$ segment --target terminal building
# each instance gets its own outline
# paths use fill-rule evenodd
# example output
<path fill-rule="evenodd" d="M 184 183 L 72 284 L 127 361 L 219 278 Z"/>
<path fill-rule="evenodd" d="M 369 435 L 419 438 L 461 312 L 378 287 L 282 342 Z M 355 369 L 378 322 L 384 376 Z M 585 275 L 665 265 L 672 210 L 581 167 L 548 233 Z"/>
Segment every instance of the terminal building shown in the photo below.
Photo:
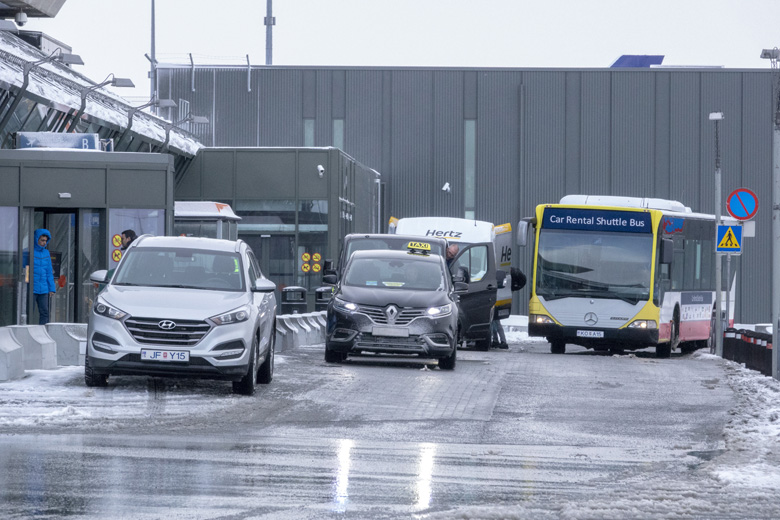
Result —
<path fill-rule="evenodd" d="M 22 265 L 35 225 L 58 225 L 59 234 L 74 231 L 73 278 L 63 280 L 68 310 L 63 320 L 85 321 L 84 306 L 88 269 L 113 261 L 112 233 L 130 220 L 154 233 L 171 233 L 173 200 L 206 200 L 229 203 L 240 218 L 237 234 L 254 248 L 265 272 L 281 286 L 299 285 L 312 290 L 320 285 L 322 260 L 338 255 L 341 237 L 348 232 L 382 232 L 389 217 L 438 216 L 474 218 L 503 225 L 531 215 L 537 204 L 557 202 L 563 195 L 579 193 L 677 199 L 697 212 L 714 213 L 715 132 L 709 112 L 725 113 L 720 129 L 724 199 L 731 190 L 744 186 L 759 194 L 762 209 L 756 217 L 756 238 L 746 239 L 741 257 L 730 262 L 738 272 L 737 322 L 770 322 L 770 289 L 764 280 L 771 264 L 771 233 L 773 74 L 772 70 L 643 67 L 588 69 L 342 67 L 230 66 L 190 62 L 158 64 L 156 89 L 159 117 L 132 105 L 77 72 L 66 45 L 43 50 L 52 38 L 6 29 L 0 35 L 0 172 L 20 191 L 3 199 L 2 274 L 0 326 L 32 319 Z M 14 150 L 19 132 L 96 135 L 112 152 L 82 152 Z M 530 251 L 513 249 L 512 264 L 529 271 Z M 43 196 L 51 179 L 73 179 L 74 183 Z M 516 295 L 513 312 L 527 312 L 527 288 Z M 153 177 L 155 181 L 123 198 L 119 192 Z M 103 197 L 87 178 L 104 183 Z M 145 199 L 153 185 L 159 193 Z M 85 259 L 85 246 L 96 250 Z"/>

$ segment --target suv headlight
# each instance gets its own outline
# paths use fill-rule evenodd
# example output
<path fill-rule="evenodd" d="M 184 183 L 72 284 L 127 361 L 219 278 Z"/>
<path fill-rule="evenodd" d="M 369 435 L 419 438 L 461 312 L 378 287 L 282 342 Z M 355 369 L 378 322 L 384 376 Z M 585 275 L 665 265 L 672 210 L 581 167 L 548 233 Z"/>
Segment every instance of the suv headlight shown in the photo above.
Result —
<path fill-rule="evenodd" d="M 339 310 L 346 312 L 353 312 L 357 310 L 358 306 L 354 303 L 338 298 L 334 298 L 334 307 Z"/>
<path fill-rule="evenodd" d="M 102 298 L 98 298 L 95 303 L 93 307 L 93 312 L 99 315 L 113 319 L 120 320 L 128 314 L 106 303 Z"/>
<path fill-rule="evenodd" d="M 657 325 L 656 321 L 652 320 L 635 320 L 628 325 L 628 328 L 652 329 L 656 329 Z"/>
<path fill-rule="evenodd" d="M 449 315 L 452 311 L 452 304 L 446 304 L 446 305 L 434 307 L 430 307 L 426 310 L 429 317 L 440 317 Z"/>
<path fill-rule="evenodd" d="M 217 325 L 224 325 L 246 321 L 249 317 L 249 309 L 246 305 L 239 308 L 223 314 L 209 318 Z"/>

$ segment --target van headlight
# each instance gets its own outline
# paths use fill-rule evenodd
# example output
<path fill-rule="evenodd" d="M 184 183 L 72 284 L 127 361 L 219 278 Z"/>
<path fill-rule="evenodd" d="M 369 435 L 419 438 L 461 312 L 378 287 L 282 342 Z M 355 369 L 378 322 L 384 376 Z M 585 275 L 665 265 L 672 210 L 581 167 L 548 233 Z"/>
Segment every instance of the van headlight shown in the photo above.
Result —
<path fill-rule="evenodd" d="M 352 312 L 357 311 L 358 307 L 355 303 L 349 302 L 340 298 L 336 297 L 333 301 L 335 308 L 342 311 L 347 312 Z"/>
<path fill-rule="evenodd" d="M 102 298 L 98 298 L 95 303 L 93 307 L 93 313 L 116 320 L 120 320 L 128 314 L 106 303 Z"/>
<path fill-rule="evenodd" d="M 244 306 L 232 311 L 210 318 L 216 325 L 224 325 L 246 321 L 249 317 L 249 310 L 247 306 Z"/>
<path fill-rule="evenodd" d="M 647 329 L 651 330 L 657 328 L 657 323 L 653 320 L 635 320 L 628 325 L 628 328 L 632 328 Z"/>
<path fill-rule="evenodd" d="M 430 307 L 426 310 L 429 317 L 440 317 L 449 315 L 452 311 L 452 304 L 446 304 L 446 305 L 434 307 Z"/>

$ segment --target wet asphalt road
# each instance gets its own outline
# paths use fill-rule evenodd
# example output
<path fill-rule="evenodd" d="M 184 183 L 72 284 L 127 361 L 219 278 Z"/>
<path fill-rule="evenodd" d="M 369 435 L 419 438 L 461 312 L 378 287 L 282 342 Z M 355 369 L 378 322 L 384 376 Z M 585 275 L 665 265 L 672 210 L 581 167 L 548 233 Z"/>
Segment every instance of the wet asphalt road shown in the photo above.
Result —
<path fill-rule="evenodd" d="M 651 350 L 627 356 L 611 356 L 573 348 L 565 355 L 551 355 L 547 343 L 530 342 L 488 352 L 460 351 L 455 372 L 437 370 L 435 363 L 358 359 L 339 365 L 325 364 L 321 346 L 304 347 L 278 355 L 275 380 L 251 398 L 232 397 L 228 383 L 200 381 L 184 382 L 151 378 L 114 378 L 107 389 L 82 390 L 76 374 L 72 382 L 76 404 L 96 419 L 60 424 L 9 426 L 0 429 L 0 501 L 4 518 L 368 518 L 769 518 L 780 514 L 772 494 L 752 492 L 749 511 L 745 509 L 745 494 L 723 489 L 712 469 L 724 451 L 723 430 L 735 401 L 723 362 L 689 355 L 657 360 Z"/>

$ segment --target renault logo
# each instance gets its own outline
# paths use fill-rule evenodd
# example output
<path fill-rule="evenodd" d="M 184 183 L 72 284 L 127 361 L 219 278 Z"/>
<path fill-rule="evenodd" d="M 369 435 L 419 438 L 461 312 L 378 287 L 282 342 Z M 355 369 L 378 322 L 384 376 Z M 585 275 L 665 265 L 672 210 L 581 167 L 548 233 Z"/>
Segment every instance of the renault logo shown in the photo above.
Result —
<path fill-rule="evenodd" d="M 389 306 L 388 306 L 385 312 L 389 322 L 392 323 L 394 322 L 395 318 L 398 314 L 398 310 L 395 306 L 391 305 Z"/>
<path fill-rule="evenodd" d="M 163 320 L 158 323 L 158 327 L 163 330 L 172 330 L 176 327 L 176 323 L 170 320 Z"/>
<path fill-rule="evenodd" d="M 598 318 L 596 314 L 592 312 L 589 312 L 584 316 L 584 320 L 586 324 L 592 326 L 596 324 L 598 322 Z"/>

